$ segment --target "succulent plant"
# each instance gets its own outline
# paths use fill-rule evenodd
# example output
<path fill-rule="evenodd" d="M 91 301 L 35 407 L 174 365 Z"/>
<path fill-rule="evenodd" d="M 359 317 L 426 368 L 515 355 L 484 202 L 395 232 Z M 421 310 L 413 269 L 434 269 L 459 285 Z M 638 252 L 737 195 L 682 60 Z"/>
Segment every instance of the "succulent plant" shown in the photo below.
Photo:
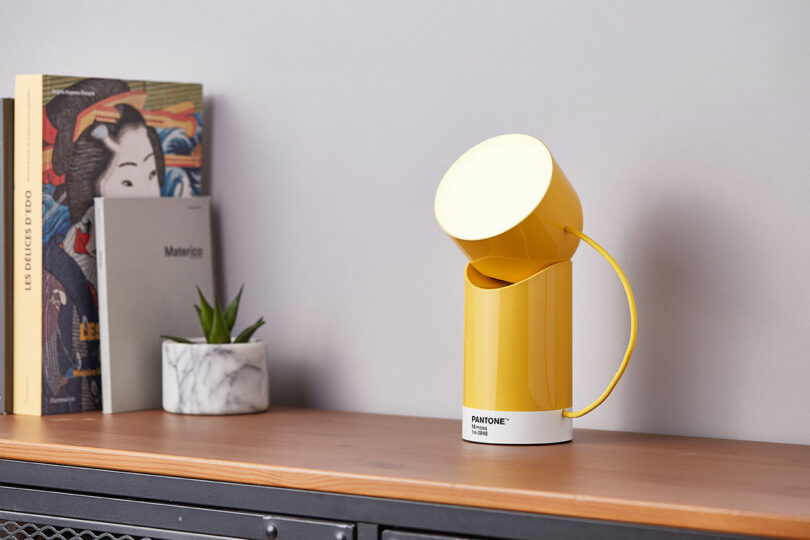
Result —
<path fill-rule="evenodd" d="M 196 310 L 207 344 L 213 344 L 245 343 L 249 341 L 255 331 L 266 323 L 261 316 L 258 321 L 245 329 L 235 338 L 231 339 L 231 332 L 235 323 L 244 286 L 243 284 L 238 293 L 223 312 L 219 303 L 215 298 L 213 307 L 206 299 L 198 285 L 197 288 L 200 304 L 194 306 Z M 162 338 L 181 343 L 194 343 L 186 338 L 166 335 L 161 335 Z"/>

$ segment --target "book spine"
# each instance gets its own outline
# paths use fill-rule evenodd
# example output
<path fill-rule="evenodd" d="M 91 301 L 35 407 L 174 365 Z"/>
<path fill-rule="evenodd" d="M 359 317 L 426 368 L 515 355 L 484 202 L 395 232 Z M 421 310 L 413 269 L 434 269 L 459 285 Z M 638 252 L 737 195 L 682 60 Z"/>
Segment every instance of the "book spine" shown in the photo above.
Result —
<path fill-rule="evenodd" d="M 2 299 L 3 321 L 0 330 L 2 334 L 2 344 L 0 364 L 0 413 L 12 413 L 13 386 L 12 363 L 12 302 L 12 270 L 13 238 L 12 234 L 13 186 L 13 159 L 14 101 L 10 98 L 4 98 L 2 104 L 2 155 L 3 163 L 2 196 L 2 222 L 3 226 L 2 237 L 3 252 L 2 273 Z"/>
<path fill-rule="evenodd" d="M 102 411 L 106 413 L 113 413 L 112 406 L 110 356 L 110 340 L 108 320 L 107 278 L 107 266 L 104 213 L 105 199 L 101 198 L 94 198 L 97 267 L 98 269 L 97 277 L 99 305 L 99 325 L 100 343 L 99 350 L 101 369 Z"/>
<path fill-rule="evenodd" d="M 42 138 L 43 125 L 42 75 L 17 75 L 15 87 L 14 174 L 14 248 L 13 367 L 13 406 L 15 414 L 41 415 L 42 411 Z"/>

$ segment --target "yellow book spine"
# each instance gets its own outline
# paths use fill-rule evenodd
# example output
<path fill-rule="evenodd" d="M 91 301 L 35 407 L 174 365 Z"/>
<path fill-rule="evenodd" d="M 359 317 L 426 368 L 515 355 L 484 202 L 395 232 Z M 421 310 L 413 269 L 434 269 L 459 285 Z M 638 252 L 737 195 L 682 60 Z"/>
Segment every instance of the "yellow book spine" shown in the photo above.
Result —
<path fill-rule="evenodd" d="M 16 78 L 15 90 L 14 209 L 14 237 L 13 376 L 13 406 L 15 414 L 41 415 L 42 411 L 42 174 L 43 103 L 42 96 L 43 77 L 39 75 L 21 75 Z"/>

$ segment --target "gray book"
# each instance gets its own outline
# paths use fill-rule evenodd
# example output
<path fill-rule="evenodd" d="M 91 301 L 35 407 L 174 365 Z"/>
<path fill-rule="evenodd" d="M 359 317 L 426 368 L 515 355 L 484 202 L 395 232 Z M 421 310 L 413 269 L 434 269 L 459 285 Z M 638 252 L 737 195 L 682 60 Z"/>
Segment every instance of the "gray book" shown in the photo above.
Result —
<path fill-rule="evenodd" d="M 97 249 L 102 405 L 105 414 L 161 407 L 161 334 L 195 338 L 202 333 L 194 307 L 198 301 L 196 285 L 209 297 L 213 296 L 213 280 L 210 220 L 210 201 L 209 197 L 128 199 L 95 198 Z"/>
<path fill-rule="evenodd" d="M 0 414 L 12 413 L 12 359 L 12 267 L 13 255 L 12 246 L 13 242 L 12 219 L 13 184 L 13 165 L 14 99 L 4 97 L 0 109 L 0 158 L 2 162 L 2 185 L 0 185 L 0 208 L 2 227 L 0 235 L 0 252 L 4 257 L 0 265 L 0 304 L 2 311 L 2 321 L 0 321 Z"/>

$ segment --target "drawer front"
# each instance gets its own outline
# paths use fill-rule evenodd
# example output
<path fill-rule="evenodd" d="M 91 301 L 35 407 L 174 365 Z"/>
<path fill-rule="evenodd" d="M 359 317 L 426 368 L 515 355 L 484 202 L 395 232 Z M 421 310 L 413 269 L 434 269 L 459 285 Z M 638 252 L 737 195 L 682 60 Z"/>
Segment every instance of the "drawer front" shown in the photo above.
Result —
<path fill-rule="evenodd" d="M 54 516 L 0 511 L 0 539 L 29 540 L 146 540 L 236 540 L 231 537 L 217 536 L 126 525 L 99 521 L 68 519 Z"/>
<path fill-rule="evenodd" d="M 0 486 L 0 539 L 75 540 L 183 540 L 210 539 L 289 540 L 355 540 L 355 525 L 351 523 L 274 514 L 221 510 L 155 502 L 137 501 L 12 487 Z"/>
<path fill-rule="evenodd" d="M 355 526 L 352 524 L 278 516 L 268 516 L 264 518 L 266 536 L 268 540 L 355 540 Z"/>
<path fill-rule="evenodd" d="M 473 540 L 472 538 L 466 537 L 442 535 L 427 533 L 422 533 L 394 530 L 384 530 L 381 536 L 381 540 Z"/>
<path fill-rule="evenodd" d="M 0 539 L 29 540 L 197 540 L 237 540 L 233 537 L 211 535 L 127 525 L 98 521 L 68 519 L 52 516 L 0 511 Z M 295 518 L 284 516 L 264 516 L 264 534 L 268 540 L 355 540 L 355 526 L 351 524 Z"/>

